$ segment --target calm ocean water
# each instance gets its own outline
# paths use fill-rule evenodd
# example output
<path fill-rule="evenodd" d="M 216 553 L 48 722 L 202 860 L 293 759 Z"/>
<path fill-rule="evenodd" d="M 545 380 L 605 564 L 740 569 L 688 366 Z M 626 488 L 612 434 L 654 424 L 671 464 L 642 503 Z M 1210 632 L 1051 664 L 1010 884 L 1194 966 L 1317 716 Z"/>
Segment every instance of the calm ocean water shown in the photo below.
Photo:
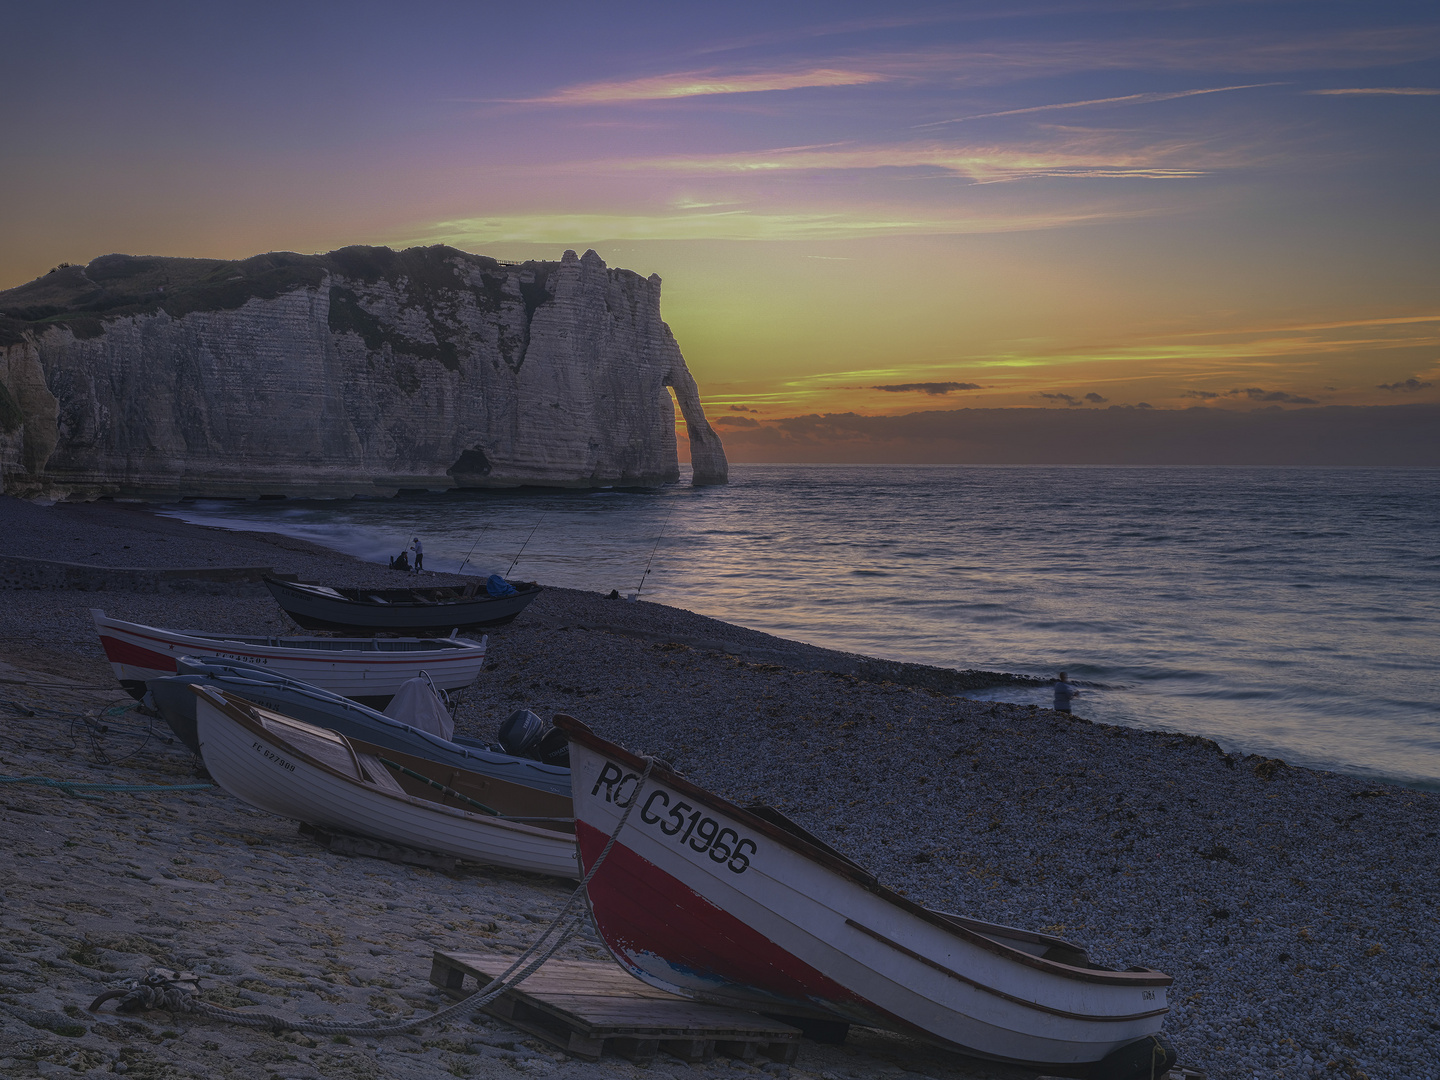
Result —
<path fill-rule="evenodd" d="M 380 500 L 185 503 L 165 511 L 190 521 L 284 532 L 380 562 L 420 534 L 430 569 L 455 570 L 469 553 L 470 569 L 590 590 L 635 592 L 650 562 L 641 596 L 798 640 L 888 658 L 1049 676 L 1062 667 L 1087 687 L 1074 712 L 1106 722 L 1206 735 L 1226 748 L 1440 789 L 1440 469 L 1239 469 L 734 465 L 727 488 L 676 486 L 656 491 L 449 493 Z M 1048 705 L 1049 693 L 1005 688 L 990 698 Z"/>

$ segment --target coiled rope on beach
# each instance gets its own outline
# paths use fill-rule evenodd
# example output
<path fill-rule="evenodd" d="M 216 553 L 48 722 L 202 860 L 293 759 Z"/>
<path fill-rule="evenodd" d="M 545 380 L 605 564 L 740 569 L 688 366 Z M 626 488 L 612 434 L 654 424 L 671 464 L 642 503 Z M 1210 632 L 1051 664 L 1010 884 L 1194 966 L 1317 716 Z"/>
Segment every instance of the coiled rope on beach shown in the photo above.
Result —
<path fill-rule="evenodd" d="M 154 739 L 167 744 L 173 743 L 175 738 L 155 729 L 155 714 L 147 712 L 139 702 L 127 697 L 101 706 L 94 715 L 37 704 L 33 706 L 24 702 L 0 698 L 0 704 L 24 717 L 47 721 L 59 721 L 69 733 L 72 749 L 79 749 L 82 739 L 88 744 L 89 754 L 96 763 L 111 766 L 122 764 L 138 754 Z M 5 732 L 30 751 L 63 750 L 60 746 L 45 747 L 38 745 L 33 733 Z M 143 727 L 131 727 L 121 722 L 130 719 L 129 713 L 145 717 Z M 124 744 L 118 752 L 112 743 L 117 739 Z M 50 684 L 30 683 L 33 687 Z M 111 742 L 107 747 L 107 736 Z"/>
<path fill-rule="evenodd" d="M 444 1020 L 458 1013 L 477 1010 L 524 981 L 544 964 L 583 927 L 586 918 L 584 910 L 572 913 L 590 883 L 613 849 L 651 775 L 654 759 L 647 755 L 641 778 L 621 817 L 600 854 L 550 925 L 507 969 L 484 988 L 431 1015 L 402 1021 L 374 1021 L 358 1022 L 291 1019 L 273 1014 L 243 1012 L 199 1000 L 195 974 L 152 967 L 142 979 L 129 980 L 124 988 L 109 991 L 96 998 L 88 1008 L 93 1012 L 108 1000 L 119 998 L 117 1011 L 132 1012 L 157 1008 L 191 1013 L 246 1027 L 316 1034 L 377 1037 L 404 1034 Z"/>

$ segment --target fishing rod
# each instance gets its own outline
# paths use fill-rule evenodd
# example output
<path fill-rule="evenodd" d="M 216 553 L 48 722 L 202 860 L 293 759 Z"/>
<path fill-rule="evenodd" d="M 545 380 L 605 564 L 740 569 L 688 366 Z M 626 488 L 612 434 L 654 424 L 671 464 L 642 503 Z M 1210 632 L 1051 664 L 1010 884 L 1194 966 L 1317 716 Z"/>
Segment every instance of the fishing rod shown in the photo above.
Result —
<path fill-rule="evenodd" d="M 486 523 L 477 535 L 476 541 L 472 545 L 472 547 L 456 572 L 458 574 L 462 573 L 474 551 L 478 545 L 479 539 L 483 537 L 484 533 L 491 527 L 491 523 Z"/>
<path fill-rule="evenodd" d="M 666 517 L 646 565 L 635 594 L 633 598 L 638 599 L 646 577 L 647 577 L 662 538 L 667 528 L 670 519 L 679 503 L 674 503 Z"/>
<path fill-rule="evenodd" d="M 517 563 L 521 555 L 548 513 L 546 510 L 541 516 L 520 548 L 505 575 L 507 579 Z"/>

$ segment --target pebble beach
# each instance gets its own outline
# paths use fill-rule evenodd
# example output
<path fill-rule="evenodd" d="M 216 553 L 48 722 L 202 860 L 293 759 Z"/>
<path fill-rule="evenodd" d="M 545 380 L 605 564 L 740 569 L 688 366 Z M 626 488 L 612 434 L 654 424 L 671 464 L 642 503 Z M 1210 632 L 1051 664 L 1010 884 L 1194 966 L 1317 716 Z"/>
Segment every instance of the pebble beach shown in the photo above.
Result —
<path fill-rule="evenodd" d="M 1440 1080 L 1440 798 L 1420 791 L 1228 753 L 1208 739 L 1099 724 L 1040 708 L 972 700 L 964 692 L 1005 676 L 886 664 L 780 639 L 672 607 L 552 587 L 513 624 L 490 632 L 486 670 L 462 698 L 456 733 L 487 739 L 514 708 L 575 715 L 604 737 L 668 760 L 691 779 L 734 801 L 770 803 L 916 901 L 941 910 L 1066 936 L 1107 966 L 1146 965 L 1174 976 L 1166 1028 L 1185 1065 L 1214 1077 Z M 716 1059 L 696 1066 L 663 1056 L 642 1069 L 618 1057 L 585 1063 L 483 1015 L 385 1039 L 271 1034 L 183 1014 L 87 1012 L 91 999 L 156 965 L 196 972 L 205 1001 L 308 1018 L 375 1019 L 433 1012 L 449 1001 L 427 981 L 434 949 L 520 953 L 567 900 L 570 884 L 473 865 L 446 872 L 327 852 L 290 822 L 253 810 L 218 789 L 104 793 L 85 799 L 51 786 L 0 782 L 5 824 L 0 862 L 0 1076 L 279 1077 L 717 1076 L 1031 1078 L 1034 1072 L 974 1061 L 894 1034 L 855 1029 L 840 1047 L 805 1041 L 793 1066 Z M 256 633 L 294 631 L 261 585 L 206 591 L 19 589 L 0 591 L 0 776 L 166 787 L 202 783 L 190 752 L 130 709 L 101 652 L 88 610 L 157 626 Z M 46 506 L 0 497 L 0 555 L 111 567 L 265 567 L 332 584 L 407 585 L 417 578 L 281 536 L 200 528 L 113 503 Z M 594 935 L 573 940 L 564 955 L 603 959 Z"/>

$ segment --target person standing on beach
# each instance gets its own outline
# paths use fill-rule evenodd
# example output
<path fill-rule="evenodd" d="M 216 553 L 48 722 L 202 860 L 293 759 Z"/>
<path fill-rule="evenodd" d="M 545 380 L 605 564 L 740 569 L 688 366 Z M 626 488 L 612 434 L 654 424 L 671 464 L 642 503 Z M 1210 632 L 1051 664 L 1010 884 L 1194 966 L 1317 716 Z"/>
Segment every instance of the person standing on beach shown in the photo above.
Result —
<path fill-rule="evenodd" d="M 423 546 L 417 535 L 413 538 L 412 547 L 414 554 L 414 571 L 418 573 L 423 571 Z"/>
<path fill-rule="evenodd" d="M 1081 693 L 1076 685 L 1067 682 L 1067 672 L 1061 671 L 1058 678 L 1054 684 L 1054 696 L 1053 709 L 1058 712 L 1071 713 L 1071 703 L 1073 698 Z"/>

